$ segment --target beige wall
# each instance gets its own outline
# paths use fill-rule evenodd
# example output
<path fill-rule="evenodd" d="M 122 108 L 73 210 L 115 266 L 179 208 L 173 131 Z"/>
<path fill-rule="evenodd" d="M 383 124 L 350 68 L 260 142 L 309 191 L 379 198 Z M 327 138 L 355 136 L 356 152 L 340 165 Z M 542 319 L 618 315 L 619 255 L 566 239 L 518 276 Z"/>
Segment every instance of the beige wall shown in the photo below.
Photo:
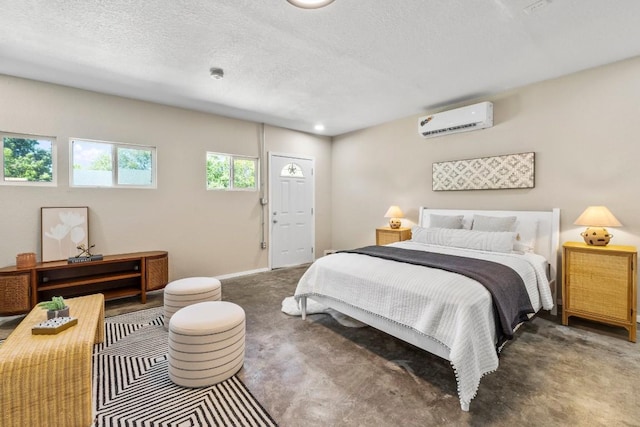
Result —
<path fill-rule="evenodd" d="M 562 241 L 579 240 L 581 228 L 572 223 L 587 205 L 606 204 L 625 226 L 609 230 L 615 235 L 612 243 L 640 246 L 640 209 L 637 162 L 640 157 L 640 129 L 636 124 L 640 94 L 640 58 L 636 58 L 481 99 L 494 102 L 494 128 L 425 140 L 417 135 L 417 115 L 334 138 L 333 147 L 330 139 L 268 126 L 265 130 L 266 151 L 314 157 L 316 168 L 316 254 L 321 255 L 325 249 L 351 247 L 374 243 L 374 228 L 387 224 L 382 215 L 390 204 L 400 204 L 411 221 L 417 221 L 418 207 L 500 209 L 540 209 L 561 208 Z M 260 124 L 0 75 L 0 131 L 56 136 L 58 140 L 58 188 L 0 186 L 0 266 L 14 265 L 17 252 L 40 252 L 39 207 L 44 206 L 90 206 L 90 236 L 100 254 L 158 249 L 169 250 L 171 279 L 193 275 L 224 275 L 268 267 L 267 251 L 261 250 L 261 212 L 258 193 L 204 191 L 204 154 L 206 150 L 258 156 Z M 158 146 L 158 190 L 96 189 L 68 188 L 68 139 L 74 137 Z M 431 166 L 433 162 L 522 152 L 536 152 L 536 184 L 535 189 L 450 192 L 431 191 Z"/>
<path fill-rule="evenodd" d="M 338 249 L 375 243 L 375 227 L 386 225 L 384 214 L 389 205 L 398 204 L 411 221 L 417 221 L 418 207 L 484 209 L 544 210 L 561 207 L 561 241 L 581 241 L 579 234 L 583 228 L 572 223 L 588 205 L 607 205 L 624 227 L 609 229 L 614 235 L 613 244 L 640 246 L 640 128 L 638 121 L 640 110 L 640 57 L 481 99 L 494 102 L 494 128 L 424 140 L 417 132 L 418 115 L 334 138 L 333 151 L 333 223 L 333 246 Z M 431 171 L 433 162 L 525 152 L 535 151 L 535 188 L 523 190 L 504 190 L 441 192 L 432 191 Z"/>
<path fill-rule="evenodd" d="M 0 186 L 0 266 L 14 265 L 16 253 L 35 251 L 40 259 L 40 206 L 88 206 L 90 210 L 90 240 L 96 244 L 94 253 L 108 254 L 150 250 L 167 250 L 170 254 L 170 278 L 201 275 L 223 275 L 268 268 L 268 252 L 259 248 L 262 240 L 261 209 L 258 192 L 217 192 L 205 190 L 205 151 L 214 151 L 258 157 L 260 150 L 260 124 L 59 86 L 0 75 L 0 131 L 55 136 L 58 143 L 58 187 Z M 154 190 L 69 188 L 69 137 L 74 137 L 157 146 L 158 188 Z M 330 245 L 330 180 L 331 140 L 327 138 L 265 126 L 265 150 L 314 157 L 318 172 L 316 182 L 316 249 L 319 254 Z"/>

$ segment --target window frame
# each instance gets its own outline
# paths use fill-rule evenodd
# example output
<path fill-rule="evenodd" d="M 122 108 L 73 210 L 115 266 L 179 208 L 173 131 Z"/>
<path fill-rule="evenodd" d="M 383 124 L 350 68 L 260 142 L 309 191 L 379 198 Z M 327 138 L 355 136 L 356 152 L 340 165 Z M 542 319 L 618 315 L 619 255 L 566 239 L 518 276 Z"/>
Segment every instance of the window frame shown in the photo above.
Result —
<path fill-rule="evenodd" d="M 50 136 L 30 134 L 17 133 L 0 131 L 0 185 L 13 186 L 24 186 L 47 187 L 57 187 L 58 174 L 57 169 L 57 141 L 56 137 Z M 49 140 L 51 143 L 51 168 L 52 178 L 50 182 L 40 181 L 6 180 L 4 173 L 5 166 L 4 161 L 4 138 L 8 138 Z"/>
<path fill-rule="evenodd" d="M 148 145 L 126 143 L 73 137 L 69 139 L 69 187 L 76 188 L 135 189 L 157 189 L 157 147 Z M 80 184 L 76 184 L 74 180 L 74 142 L 110 145 L 112 162 L 111 179 L 112 185 L 98 185 L 92 184 L 88 185 Z M 147 185 L 118 184 L 118 148 L 139 150 L 144 151 L 151 151 L 151 184 Z"/>
<path fill-rule="evenodd" d="M 260 184 L 259 180 L 260 174 L 260 161 L 259 157 L 248 156 L 244 155 L 237 155 L 226 153 L 210 151 L 206 151 L 205 156 L 205 187 L 207 191 L 230 191 L 253 192 L 258 192 L 260 188 Z M 224 156 L 229 158 L 229 187 L 225 188 L 213 188 L 209 187 L 207 172 L 207 166 L 209 158 L 209 155 L 218 156 Z M 248 188 L 238 188 L 234 186 L 234 160 L 248 160 L 253 161 L 255 165 L 254 174 L 254 179 L 255 183 L 254 187 Z"/>

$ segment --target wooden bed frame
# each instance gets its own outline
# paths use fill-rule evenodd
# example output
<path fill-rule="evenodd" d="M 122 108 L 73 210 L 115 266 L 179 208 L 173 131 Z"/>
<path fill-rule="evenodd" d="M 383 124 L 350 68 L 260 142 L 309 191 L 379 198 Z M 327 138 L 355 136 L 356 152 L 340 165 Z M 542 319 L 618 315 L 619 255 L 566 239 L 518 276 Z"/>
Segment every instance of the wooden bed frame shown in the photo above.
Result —
<path fill-rule="evenodd" d="M 559 218 L 560 212 L 558 208 L 547 211 L 505 211 L 471 210 L 429 209 L 420 206 L 419 226 L 428 226 L 430 214 L 445 215 L 464 215 L 465 220 L 471 220 L 474 214 L 490 216 L 516 216 L 520 219 L 538 221 L 535 252 L 545 257 L 548 261 L 550 285 L 554 303 L 554 307 L 551 311 L 552 314 L 557 315 L 556 300 L 556 292 L 559 238 Z M 448 348 L 413 329 L 333 299 L 314 295 L 313 300 L 375 328 L 433 354 L 450 361 Z M 302 319 L 306 319 L 306 297 L 300 297 L 300 304 Z M 462 409 L 467 412 L 470 406 L 462 404 Z"/>

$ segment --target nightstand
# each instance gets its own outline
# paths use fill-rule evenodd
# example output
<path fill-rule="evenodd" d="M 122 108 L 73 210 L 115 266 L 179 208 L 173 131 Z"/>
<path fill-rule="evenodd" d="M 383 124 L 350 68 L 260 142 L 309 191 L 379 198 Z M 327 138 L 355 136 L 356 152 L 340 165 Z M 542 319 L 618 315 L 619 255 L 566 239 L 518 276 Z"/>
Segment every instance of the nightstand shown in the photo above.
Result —
<path fill-rule="evenodd" d="M 629 341 L 636 342 L 637 284 L 637 249 L 632 246 L 592 246 L 576 242 L 568 242 L 563 245 L 562 274 L 563 325 L 567 325 L 570 315 L 626 328 L 629 333 Z"/>
<path fill-rule="evenodd" d="M 402 227 L 395 229 L 388 227 L 381 227 L 376 229 L 376 245 L 386 245 L 392 243 L 398 242 L 411 239 L 411 228 Z"/>

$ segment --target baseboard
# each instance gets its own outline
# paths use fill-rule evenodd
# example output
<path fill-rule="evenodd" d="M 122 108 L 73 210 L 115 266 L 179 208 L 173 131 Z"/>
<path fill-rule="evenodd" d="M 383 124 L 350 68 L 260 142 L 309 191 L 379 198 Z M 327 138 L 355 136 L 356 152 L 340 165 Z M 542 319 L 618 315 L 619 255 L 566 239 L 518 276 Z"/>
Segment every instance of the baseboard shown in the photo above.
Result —
<path fill-rule="evenodd" d="M 240 272 L 227 274 L 225 275 L 215 276 L 217 279 L 222 280 L 249 275 L 270 271 L 270 269 L 268 268 L 260 268 L 262 269 L 258 269 Z"/>

